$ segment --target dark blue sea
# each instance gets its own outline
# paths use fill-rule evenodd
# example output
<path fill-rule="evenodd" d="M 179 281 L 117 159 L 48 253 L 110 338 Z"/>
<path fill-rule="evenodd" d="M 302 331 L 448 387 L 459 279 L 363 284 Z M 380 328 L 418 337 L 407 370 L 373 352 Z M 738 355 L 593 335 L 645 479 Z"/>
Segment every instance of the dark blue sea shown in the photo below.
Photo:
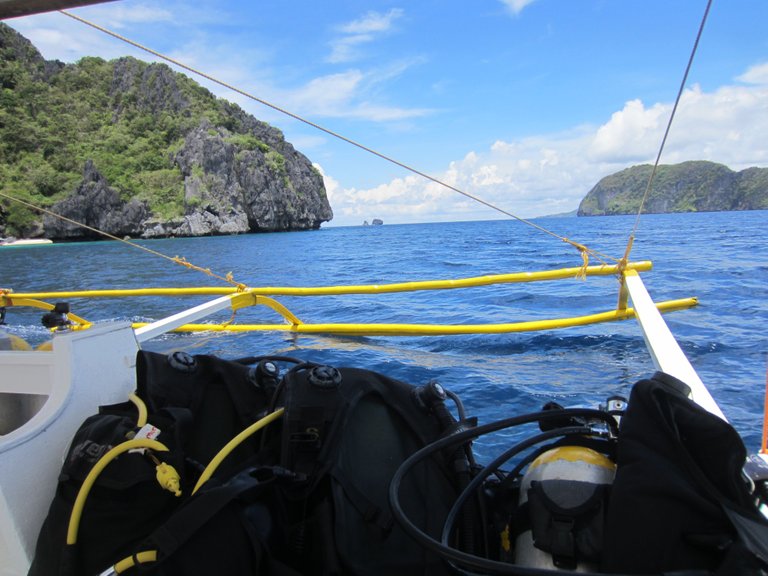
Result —
<path fill-rule="evenodd" d="M 635 320 L 555 331 L 518 334 L 436 337 L 366 337 L 294 336 L 282 333 L 167 335 L 145 346 L 160 351 L 179 349 L 231 358 L 276 353 L 335 365 L 365 367 L 418 385 L 434 378 L 463 399 L 468 413 L 485 422 L 536 410 L 551 399 L 565 406 L 596 406 L 612 394 L 628 395 L 632 383 L 655 372 Z M 642 275 L 655 300 L 699 297 L 700 306 L 664 316 L 683 349 L 725 413 L 753 452 L 760 448 L 768 349 L 768 246 L 764 237 L 768 222 L 768 211 L 650 215 L 641 220 L 631 259 L 653 261 L 655 269 Z M 309 286 L 347 284 L 377 284 L 404 281 L 453 278 L 578 266 L 582 260 L 576 251 L 564 243 L 512 220 L 481 222 L 324 228 L 318 231 L 205 238 L 144 241 L 140 244 L 170 256 L 183 256 L 191 262 L 252 286 Z M 605 312 L 616 305 L 618 284 L 615 277 L 391 295 L 278 299 L 305 322 L 497 323 Z M 114 241 L 0 249 L 0 286 L 21 291 L 225 285 L 206 276 Z M 570 218 L 537 219 L 538 224 L 616 258 L 622 256 L 634 217 Z M 71 300 L 72 311 L 92 321 L 121 319 L 154 320 L 205 300 L 201 298 L 165 300 L 144 297 L 130 300 Z M 48 337 L 39 322 L 40 311 L 8 310 L 10 330 L 37 345 Z M 237 323 L 276 323 L 280 319 L 266 307 L 238 311 Z M 480 458 L 486 458 L 509 439 L 502 436 L 477 443 Z"/>

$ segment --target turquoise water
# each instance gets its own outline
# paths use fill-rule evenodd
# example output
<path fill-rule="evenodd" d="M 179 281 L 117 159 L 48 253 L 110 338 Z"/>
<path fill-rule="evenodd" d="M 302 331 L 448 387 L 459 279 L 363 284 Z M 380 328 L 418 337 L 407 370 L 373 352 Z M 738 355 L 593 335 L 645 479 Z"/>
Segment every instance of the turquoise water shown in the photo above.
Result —
<path fill-rule="evenodd" d="M 366 367 L 418 385 L 434 378 L 463 398 L 469 412 L 485 422 L 536 409 L 551 398 L 566 406 L 595 406 L 613 393 L 628 395 L 631 384 L 654 371 L 634 320 L 558 331 L 521 334 L 440 337 L 373 337 L 293 336 L 282 333 L 167 335 L 146 346 L 159 351 L 182 348 L 195 353 L 212 353 L 227 357 L 277 353 L 339 365 Z M 768 211 L 656 215 L 643 216 L 632 255 L 633 260 L 653 260 L 654 270 L 643 275 L 648 290 L 656 301 L 697 296 L 701 304 L 694 309 L 666 315 L 667 322 L 701 377 L 752 452 L 759 448 L 766 380 L 768 248 L 762 235 L 768 221 Z M 141 244 L 170 256 L 178 255 L 223 275 L 231 271 L 237 280 L 252 286 L 359 284 L 450 278 L 578 266 L 580 255 L 564 243 L 513 221 L 327 228 L 310 232 L 146 241 Z M 606 311 L 616 305 L 617 281 L 609 277 L 546 283 L 510 285 L 416 294 L 279 299 L 305 322 L 397 322 L 464 323 L 508 322 Z M 0 285 L 16 291 L 221 285 L 212 279 L 116 242 L 93 242 L 0 250 Z M 609 255 L 621 256 L 634 217 L 540 219 L 538 223 Z M 90 320 L 126 319 L 155 320 L 206 298 L 166 300 L 143 298 L 130 300 L 71 301 L 72 311 Z M 47 339 L 37 312 L 9 309 L 7 320 L 12 331 L 35 344 Z M 238 311 L 238 323 L 274 323 L 279 319 L 265 308 Z M 508 440 L 502 437 L 478 445 L 481 455 Z"/>

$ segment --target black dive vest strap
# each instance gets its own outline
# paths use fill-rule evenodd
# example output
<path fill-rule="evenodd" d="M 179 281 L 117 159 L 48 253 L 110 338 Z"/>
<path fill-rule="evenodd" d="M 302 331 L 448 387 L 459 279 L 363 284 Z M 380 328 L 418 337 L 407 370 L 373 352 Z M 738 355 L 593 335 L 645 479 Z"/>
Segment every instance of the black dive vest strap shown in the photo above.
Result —
<path fill-rule="evenodd" d="M 200 573 L 216 573 L 223 565 L 211 565 L 212 572 L 206 570 L 208 563 L 215 560 L 212 556 L 225 550 L 224 567 L 228 558 L 234 558 L 239 566 L 250 564 L 243 557 L 250 557 L 255 567 L 270 565 L 270 574 L 289 576 L 297 573 L 271 557 L 264 535 L 242 518 L 239 510 L 234 511 L 235 521 L 228 524 L 218 524 L 208 531 L 220 533 L 205 534 L 206 546 L 213 540 L 221 542 L 222 546 L 213 546 L 209 549 L 199 549 L 194 546 L 194 538 L 205 530 L 209 524 L 233 502 L 244 499 L 248 502 L 256 502 L 276 481 L 293 479 L 293 474 L 278 467 L 247 468 L 222 485 L 203 489 L 186 503 L 166 522 L 152 533 L 136 551 L 157 550 L 158 562 L 141 567 L 154 573 L 155 568 L 159 568 L 158 574 L 164 574 L 164 566 L 169 563 L 175 566 L 174 555 L 183 556 L 187 566 L 197 563 Z M 250 549 L 243 549 L 242 542 L 247 542 Z M 263 513 L 268 516 L 268 511 L 263 507 Z"/>
<path fill-rule="evenodd" d="M 367 495 L 357 488 L 352 482 L 348 481 L 343 473 L 335 473 L 332 470 L 331 475 L 338 484 L 348 500 L 361 516 L 366 523 L 378 527 L 381 531 L 382 535 L 387 535 L 392 528 L 394 523 L 394 519 L 388 507 L 375 504 Z"/>

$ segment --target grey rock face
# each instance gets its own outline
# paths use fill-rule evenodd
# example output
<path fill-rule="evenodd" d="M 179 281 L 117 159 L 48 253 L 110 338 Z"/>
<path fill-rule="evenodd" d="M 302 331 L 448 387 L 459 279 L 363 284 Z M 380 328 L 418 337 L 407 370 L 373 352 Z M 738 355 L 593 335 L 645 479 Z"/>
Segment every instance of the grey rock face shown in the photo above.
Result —
<path fill-rule="evenodd" d="M 183 174 L 186 215 L 181 227 L 168 227 L 168 233 L 176 235 L 183 234 L 186 227 L 215 234 L 266 231 L 315 229 L 333 217 L 320 174 L 312 167 L 308 159 L 283 140 L 278 131 L 262 123 L 251 123 L 251 134 L 247 141 L 224 128 L 214 127 L 205 121 L 188 135 L 183 146 L 174 159 Z"/>
<path fill-rule="evenodd" d="M 315 229 L 333 217 L 321 176 L 308 159 L 285 140 L 281 132 L 248 114 L 236 105 L 216 99 L 211 93 L 164 64 L 148 64 L 128 56 L 109 63 L 109 76 L 103 78 L 104 103 L 107 121 L 105 132 L 110 134 L 111 124 L 123 127 L 138 118 L 148 127 L 146 133 L 131 133 L 134 138 L 150 138 L 155 124 L 164 126 L 165 132 L 158 130 L 169 152 L 154 167 L 141 169 L 178 175 L 178 196 L 173 198 L 173 184 L 167 187 L 169 196 L 154 204 L 155 197 L 134 185 L 124 188 L 104 177 L 112 172 L 104 159 L 86 161 L 81 183 L 64 199 L 52 206 L 52 212 L 112 235 L 150 238 L 172 236 L 194 236 Z M 71 65 L 46 61 L 28 40 L 0 24 L 0 47 L 12 47 L 14 56 L 41 79 L 47 79 Z M 55 239 L 100 238 L 99 234 L 58 218 L 46 216 L 28 225 L 28 234 Z M 173 182 L 173 176 L 164 175 L 167 180 Z M 164 214 L 152 213 L 164 209 Z"/>
<path fill-rule="evenodd" d="M 115 102 L 116 113 L 120 114 L 124 105 L 123 100 L 127 98 L 136 102 L 130 102 L 143 111 L 155 114 L 165 111 L 173 113 L 180 112 L 189 106 L 189 102 L 182 92 L 177 82 L 177 75 L 171 68 L 164 64 L 153 63 L 148 65 L 133 58 L 125 57 L 114 61 L 113 75 L 110 90 L 110 95 Z"/>
<path fill-rule="evenodd" d="M 121 199 L 119 193 L 108 186 L 106 179 L 95 168 L 90 160 L 84 168 L 83 180 L 73 194 L 53 207 L 53 211 L 72 220 L 109 233 L 115 236 L 138 235 L 142 233 L 144 224 L 150 213 L 145 203 L 135 200 L 125 201 Z M 43 224 L 46 237 L 58 239 L 101 238 L 99 234 L 63 220 L 45 214 Z"/>

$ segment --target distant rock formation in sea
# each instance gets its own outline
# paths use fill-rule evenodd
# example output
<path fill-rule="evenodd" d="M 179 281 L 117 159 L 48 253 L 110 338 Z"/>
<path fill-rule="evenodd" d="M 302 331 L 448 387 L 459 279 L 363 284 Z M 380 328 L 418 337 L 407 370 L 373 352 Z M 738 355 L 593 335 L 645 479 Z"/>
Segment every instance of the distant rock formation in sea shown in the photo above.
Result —
<path fill-rule="evenodd" d="M 144 237 L 193 236 L 253 232 L 315 229 L 333 217 L 320 172 L 274 128 L 248 114 L 238 106 L 215 97 L 210 91 L 164 64 L 149 64 L 130 57 L 109 61 L 88 56 L 73 64 L 45 60 L 30 41 L 0 22 L 0 87 L 3 93 L 0 127 L 4 168 L 0 173 L 0 187 L 10 194 L 16 191 L 27 201 L 116 236 Z M 98 238 L 97 234 L 51 216 L 44 217 L 16 203 L 0 203 L 0 236 L 41 237 L 56 239 Z"/>
<path fill-rule="evenodd" d="M 691 161 L 673 165 L 659 165 L 652 187 L 643 209 L 644 213 L 723 211 L 768 209 L 768 168 L 750 168 L 737 172 L 721 164 L 705 161 Z M 652 165 L 639 165 L 621 171 L 601 179 L 579 204 L 578 216 L 637 214 L 652 169 Z"/>

